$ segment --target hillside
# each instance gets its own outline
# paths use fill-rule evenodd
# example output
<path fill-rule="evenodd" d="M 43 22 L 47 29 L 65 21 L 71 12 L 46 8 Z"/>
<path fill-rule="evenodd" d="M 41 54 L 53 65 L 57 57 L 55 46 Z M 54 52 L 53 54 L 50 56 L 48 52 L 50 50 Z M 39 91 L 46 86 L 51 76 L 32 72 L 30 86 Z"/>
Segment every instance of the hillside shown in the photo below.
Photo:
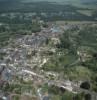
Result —
<path fill-rule="evenodd" d="M 45 1 L 39 0 L 0 0 L 0 100 L 97 100 L 97 5 L 95 0 L 54 0 L 43 0 Z"/>

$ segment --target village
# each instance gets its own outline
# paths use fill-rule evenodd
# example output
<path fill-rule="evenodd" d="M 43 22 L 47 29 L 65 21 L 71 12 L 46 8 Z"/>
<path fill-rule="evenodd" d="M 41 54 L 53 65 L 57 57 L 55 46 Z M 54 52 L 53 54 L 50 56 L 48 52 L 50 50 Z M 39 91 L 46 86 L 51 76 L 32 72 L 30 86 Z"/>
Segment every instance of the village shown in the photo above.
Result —
<path fill-rule="evenodd" d="M 33 97 L 34 98 L 30 100 L 49 100 L 50 97 L 48 93 L 42 93 L 41 91 L 41 87 L 39 86 L 42 86 L 47 83 L 49 85 L 55 85 L 62 88 L 63 86 L 63 88 L 76 94 L 78 91 L 80 87 L 81 82 L 77 83 L 72 82 L 69 80 L 65 80 L 60 78 L 60 74 L 56 72 L 50 71 L 47 72 L 41 69 L 44 64 L 50 59 L 51 55 L 55 54 L 57 50 L 56 48 L 56 44 L 60 43 L 60 41 L 59 36 L 66 30 L 78 27 L 79 29 L 83 27 L 82 26 L 89 24 L 89 21 L 87 24 L 81 23 L 77 23 L 74 25 L 73 23 L 73 25 L 69 23 L 68 25 L 66 22 L 66 24 L 60 22 L 56 24 L 54 23 L 48 23 L 48 27 L 47 28 L 43 28 L 43 26 L 41 31 L 36 33 L 32 33 L 32 35 L 25 35 L 25 36 L 12 40 L 14 39 L 9 39 L 9 43 L 8 46 L 6 46 L 0 49 L 0 54 L 4 55 L 0 61 L 0 87 L 4 87 L 4 83 L 6 88 L 6 84 L 11 85 L 18 85 L 23 88 L 19 90 L 16 90 L 18 92 L 20 92 L 20 94 L 16 93 L 15 90 L 11 91 L 13 92 L 3 92 L 3 94 L 1 89 L 0 92 L 0 99 L 5 100 L 14 100 L 13 98 L 14 96 L 18 96 L 22 99 L 19 100 L 29 100 L 25 98 L 27 97 L 26 96 L 30 98 L 31 97 Z M 81 57 L 81 52 L 78 52 L 78 55 Z M 60 53 L 62 52 L 58 52 L 58 55 L 62 54 Z M 30 87 L 29 88 L 29 89 L 26 88 Z M 33 87 L 34 89 L 34 90 L 32 89 Z M 35 91 L 35 93 L 32 92 Z M 84 55 L 83 57 L 85 58 Z M 61 23 L 61 25 L 59 24 Z M 83 58 L 79 58 L 81 59 Z M 83 89 L 82 91 L 84 91 Z M 88 92 L 87 90 L 86 92 Z M 38 98 L 37 96 L 38 94 Z"/>

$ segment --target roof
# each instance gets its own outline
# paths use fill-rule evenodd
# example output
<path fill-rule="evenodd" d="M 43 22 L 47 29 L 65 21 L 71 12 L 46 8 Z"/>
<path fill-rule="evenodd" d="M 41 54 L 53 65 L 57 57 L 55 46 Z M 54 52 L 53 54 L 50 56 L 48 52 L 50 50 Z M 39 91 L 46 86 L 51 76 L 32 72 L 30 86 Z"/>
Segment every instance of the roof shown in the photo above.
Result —
<path fill-rule="evenodd" d="M 49 100 L 49 96 L 45 96 L 44 95 L 43 100 Z"/>

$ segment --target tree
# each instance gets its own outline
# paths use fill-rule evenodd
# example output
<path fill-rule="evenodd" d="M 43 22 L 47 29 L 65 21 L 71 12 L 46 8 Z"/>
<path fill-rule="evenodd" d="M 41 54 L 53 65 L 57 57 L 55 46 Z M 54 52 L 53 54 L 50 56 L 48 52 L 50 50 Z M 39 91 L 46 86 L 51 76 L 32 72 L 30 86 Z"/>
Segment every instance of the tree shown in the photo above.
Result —
<path fill-rule="evenodd" d="M 69 92 L 65 92 L 65 94 L 63 95 L 61 100 L 72 100 L 73 98 L 73 94 Z"/>
<path fill-rule="evenodd" d="M 70 36 L 68 35 L 70 35 L 69 31 L 65 31 L 67 32 L 64 32 L 60 39 L 60 43 L 61 41 L 60 46 L 62 48 L 66 48 L 66 49 L 70 48 L 71 44 L 70 40 Z"/>
<path fill-rule="evenodd" d="M 86 94 L 85 96 L 85 100 L 91 100 L 91 95 L 90 94 Z"/>
<path fill-rule="evenodd" d="M 89 91 L 90 87 L 91 87 L 89 82 L 87 81 L 85 82 L 84 82 L 79 86 L 84 89 L 88 89 Z"/>
<path fill-rule="evenodd" d="M 82 93 L 80 94 L 76 94 L 73 98 L 73 100 L 83 100 L 84 96 L 84 94 Z"/>

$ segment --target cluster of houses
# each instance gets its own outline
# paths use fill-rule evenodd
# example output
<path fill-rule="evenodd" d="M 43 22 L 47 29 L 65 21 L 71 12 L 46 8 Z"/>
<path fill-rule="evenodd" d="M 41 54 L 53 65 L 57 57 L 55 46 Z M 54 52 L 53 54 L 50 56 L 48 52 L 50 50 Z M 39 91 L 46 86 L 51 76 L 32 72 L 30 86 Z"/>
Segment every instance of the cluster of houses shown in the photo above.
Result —
<path fill-rule="evenodd" d="M 45 56 L 43 56 L 43 52 L 49 52 L 47 51 L 55 52 L 55 51 L 54 47 L 50 48 L 52 47 L 47 46 L 45 42 L 46 42 L 48 38 L 52 38 L 51 39 L 54 43 L 55 44 L 59 42 L 59 41 L 58 37 L 54 37 L 58 35 L 56 34 L 62 31 L 58 31 L 58 29 L 52 28 L 48 28 L 47 30 L 45 29 L 38 33 L 32 33 L 32 35 L 27 35 L 25 36 L 12 41 L 9 45 L 5 47 L 0 49 L 0 54 L 2 54 L 4 53 L 3 59 L 0 59 L 0 86 L 1 86 L 7 83 L 13 84 L 16 83 L 20 83 L 16 80 L 15 76 L 19 76 L 17 77 L 24 79 L 22 80 L 26 82 L 33 81 L 41 81 L 42 84 L 43 77 L 44 78 L 41 71 L 40 70 L 36 70 L 38 69 L 47 62 L 48 58 Z M 9 100 L 8 98 L 2 97 L 5 95 L 0 94 L 0 97 L 4 98 L 2 99 L 5 100 Z M 45 95 L 43 100 L 48 100 L 45 98 L 48 98 Z M 56 75 L 53 76 L 56 77 Z"/>

